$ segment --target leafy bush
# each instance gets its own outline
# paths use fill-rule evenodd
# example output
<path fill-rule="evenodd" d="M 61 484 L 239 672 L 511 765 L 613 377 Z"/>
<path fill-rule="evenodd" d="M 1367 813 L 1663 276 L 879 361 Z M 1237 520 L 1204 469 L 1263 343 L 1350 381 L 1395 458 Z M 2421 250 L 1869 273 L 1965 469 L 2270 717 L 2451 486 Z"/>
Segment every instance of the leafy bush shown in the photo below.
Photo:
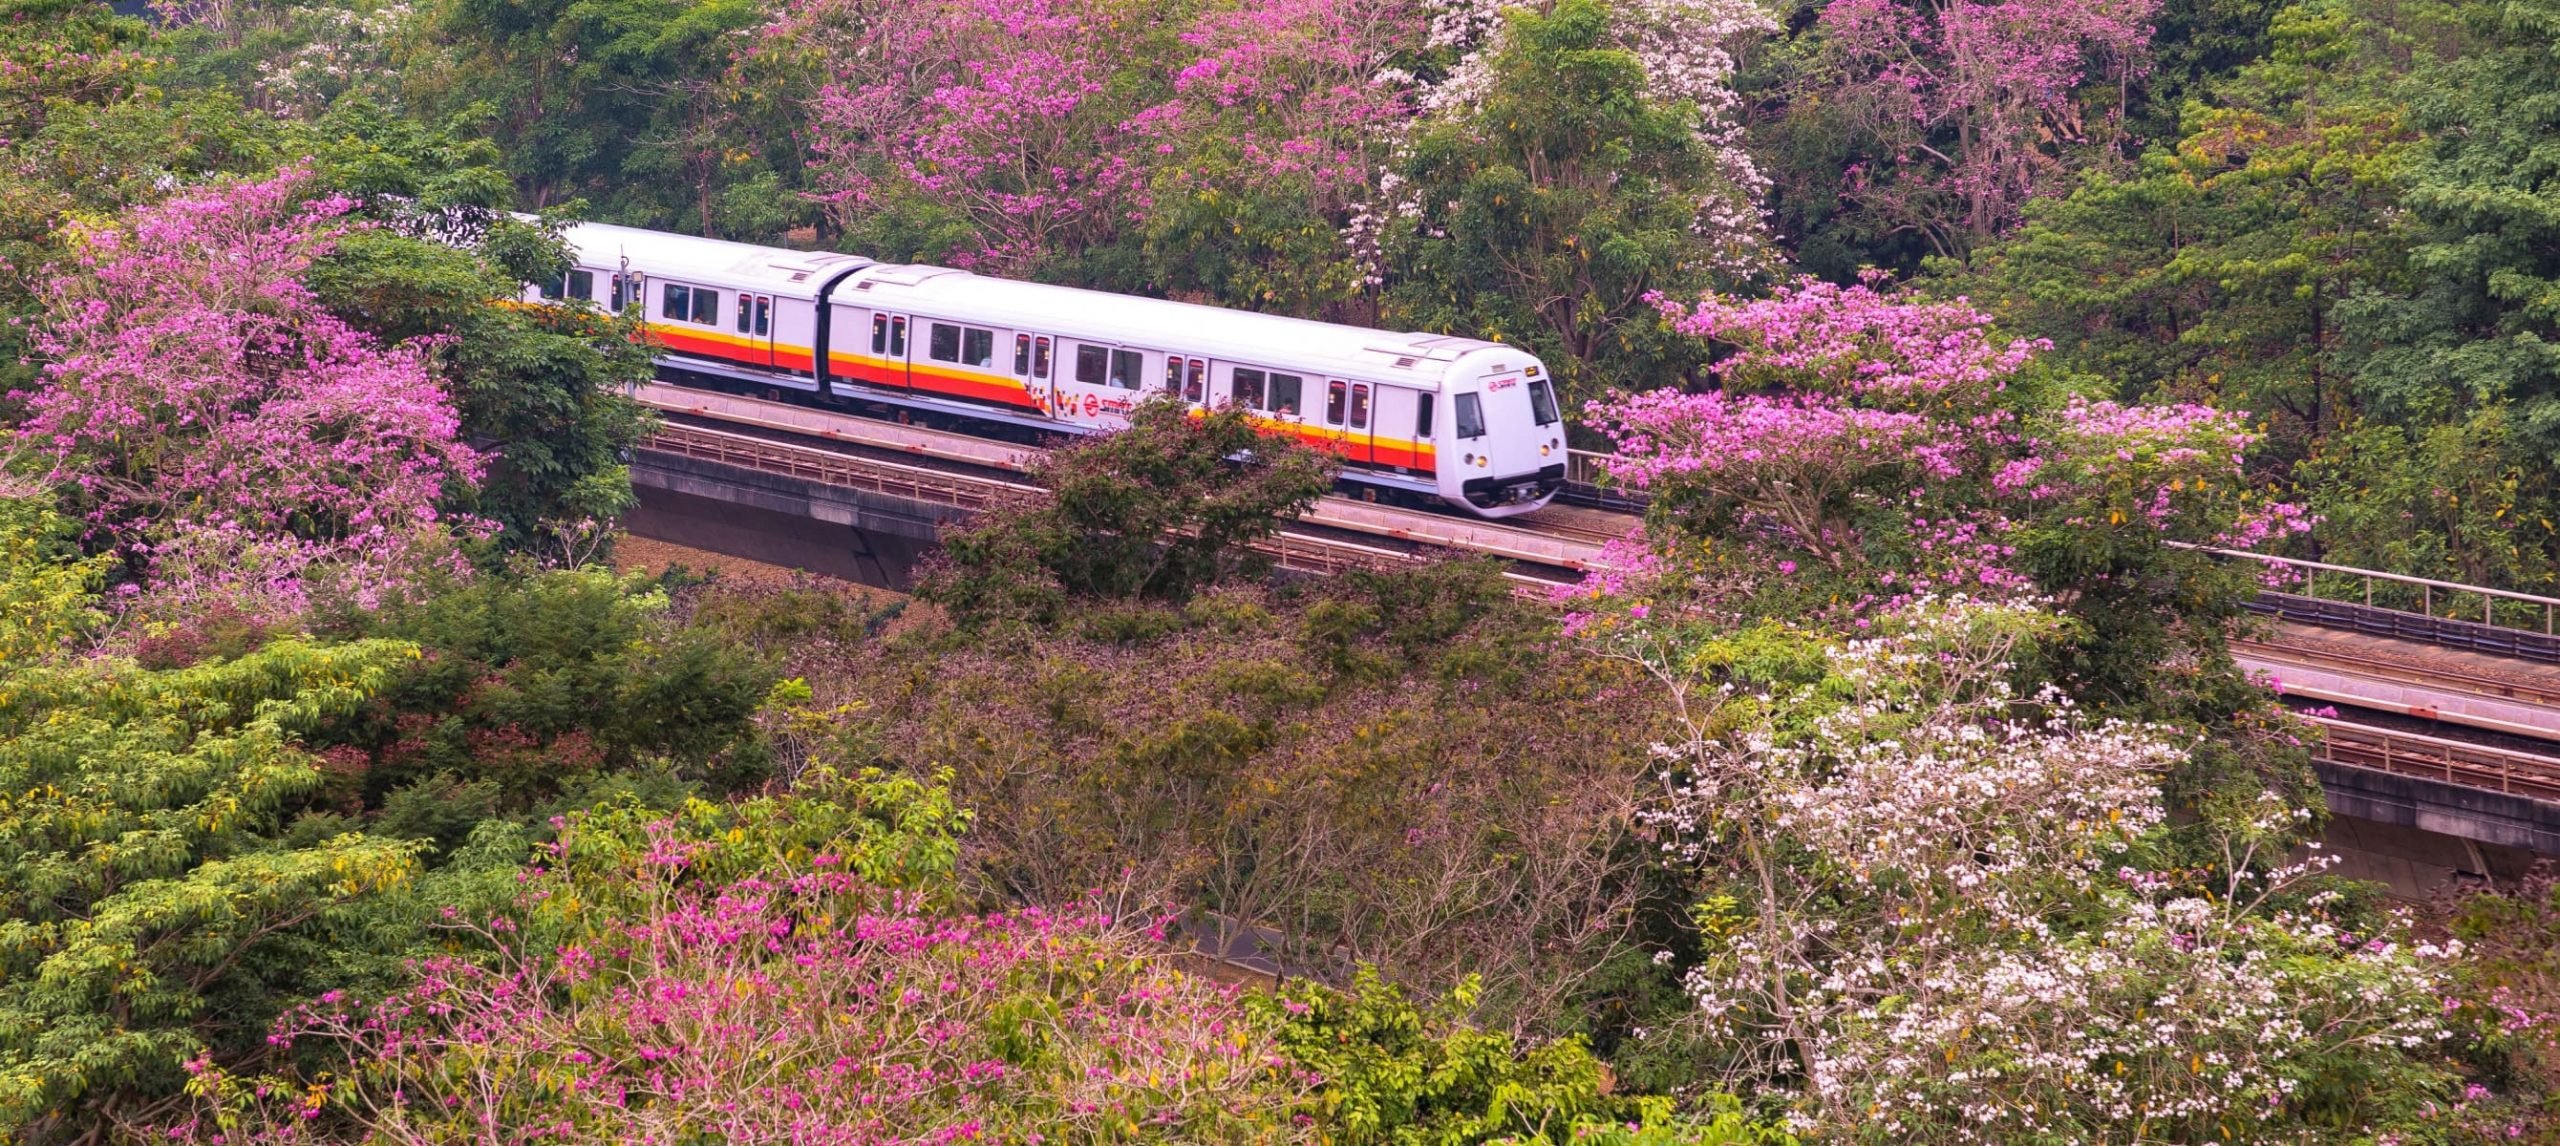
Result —
<path fill-rule="evenodd" d="M 413 641 L 423 651 L 360 708 L 315 730 L 314 741 L 337 769 L 331 794 L 344 812 L 383 808 L 403 789 L 452 791 L 455 784 L 493 786 L 490 807 L 516 815 L 549 807 L 597 777 L 645 767 L 663 768 L 681 780 L 726 791 L 760 780 L 768 763 L 752 722 L 776 680 L 764 659 L 706 629 L 670 623 L 665 594 L 600 569 L 483 577 L 395 608 L 333 617 L 333 632 Z"/>
<path fill-rule="evenodd" d="M 1251 920 L 1287 935 L 1284 958 L 1306 971 L 1344 978 L 1363 960 L 1412 985 L 1445 990 L 1470 970 L 1483 974 L 1482 1017 L 1495 1024 L 1566 1030 L 1580 1022 L 1567 1003 L 1599 957 L 1623 942 L 1641 858 L 1631 835 L 1644 733 L 1627 674 L 1555 648 L 1553 619 L 1517 601 L 1493 563 L 1466 563 L 1305 583 L 1286 590 L 1212 588 L 1181 607 L 1104 612 L 1117 623 L 992 642 L 928 624 L 861 648 L 792 661 L 817 693 L 844 704 L 870 758 L 917 775 L 948 767 L 955 798 L 978 813 L 964 868 L 973 886 L 993 900 L 1055 904 L 1107 887 L 1127 910 L 1170 902 Z"/>
<path fill-rule="evenodd" d="M 143 1118 L 176 1093 L 180 1063 L 225 1043 L 253 1042 L 282 1000 L 308 989 L 308 976 L 354 918 L 352 906 L 416 878 L 418 845 L 343 833 L 296 847 L 276 843 L 282 815 L 325 782 L 321 762 L 299 745 L 317 727 L 356 708 L 416 655 L 416 647 L 387 639 L 328 646 L 284 639 L 234 660 L 156 671 L 112 659 L 55 664 L 0 661 L 0 790 L 11 794 L 0 814 L 0 1132 L 38 1142 L 77 1137 L 101 1126 Z"/>
<path fill-rule="evenodd" d="M 1070 598 L 1181 600 L 1256 562 L 1247 549 L 1332 488 L 1332 460 L 1289 440 L 1261 435 L 1245 412 L 1228 408 L 1197 416 L 1176 402 L 1160 399 L 1140 404 L 1127 429 L 1057 449 L 1035 468 L 1031 477 L 1051 491 L 1043 501 L 993 509 L 945 541 L 948 563 L 928 573 L 916 595 L 943 606 L 968 624 L 1012 616 L 1048 626 L 1061 618 Z"/>

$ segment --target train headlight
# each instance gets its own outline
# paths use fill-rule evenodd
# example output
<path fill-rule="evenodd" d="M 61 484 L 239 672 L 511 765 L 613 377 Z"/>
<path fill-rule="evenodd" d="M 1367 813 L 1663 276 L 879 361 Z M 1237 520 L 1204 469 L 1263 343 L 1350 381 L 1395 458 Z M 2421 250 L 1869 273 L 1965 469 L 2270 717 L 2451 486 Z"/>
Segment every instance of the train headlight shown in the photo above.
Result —
<path fill-rule="evenodd" d="M 1550 456 L 1552 447 L 1548 445 L 1542 445 L 1540 449 L 1540 455 L 1543 457 Z"/>

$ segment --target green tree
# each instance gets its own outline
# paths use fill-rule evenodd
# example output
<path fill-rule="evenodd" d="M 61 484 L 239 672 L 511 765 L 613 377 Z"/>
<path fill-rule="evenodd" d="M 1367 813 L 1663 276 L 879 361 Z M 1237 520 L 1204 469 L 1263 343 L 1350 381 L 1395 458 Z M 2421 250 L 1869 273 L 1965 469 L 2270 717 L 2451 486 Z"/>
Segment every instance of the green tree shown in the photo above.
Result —
<path fill-rule="evenodd" d="M 929 573 L 916 592 L 971 623 L 1012 616 L 1047 624 L 1057 619 L 1070 598 L 1184 600 L 1198 590 L 1256 564 L 1250 548 L 1331 489 L 1334 467 L 1331 458 L 1288 440 L 1261 435 L 1243 410 L 1223 409 L 1196 416 L 1174 401 L 1157 399 L 1139 405 L 1127 429 L 1057 449 L 1033 469 L 1031 478 L 1051 491 L 1044 500 L 990 510 L 944 542 L 949 562 Z"/>
<path fill-rule="evenodd" d="M 665 594 L 599 568 L 512 577 L 492 576 L 377 613 L 348 613 L 330 627 L 343 635 L 415 643 L 423 655 L 396 668 L 368 698 L 312 731 L 311 739 L 337 766 L 326 797 L 343 814 L 380 810 L 377 831 L 427 837 L 450 849 L 484 818 L 544 811 L 615 776 L 639 773 L 727 792 L 765 776 L 766 752 L 751 723 L 777 681 L 767 662 L 715 633 L 670 622 Z"/>
<path fill-rule="evenodd" d="M 2068 196 L 2033 204 L 2019 233 L 1980 253 L 1961 286 L 2005 306 L 2007 323 L 2056 343 L 2047 364 L 2118 388 L 2124 396 L 2211 400 L 2269 418 L 2278 464 L 2295 459 L 2357 412 L 2344 359 L 2356 342 L 2333 312 L 2342 297 L 2398 282 L 2409 238 L 2401 221 L 2399 181 L 2419 143 L 2402 102 L 2401 83 L 2426 28 L 2424 8 L 2402 8 L 2387 18 L 2364 0 L 2309 0 L 2283 10 L 2272 21 L 2270 52 L 2187 104 L 2175 148 L 2153 150 L 2132 174 L 2092 173 Z"/>
<path fill-rule="evenodd" d="M 497 547 L 569 562 L 586 557 L 575 545 L 635 502 L 623 453 L 645 435 L 652 421 L 624 390 L 651 377 L 654 369 L 629 320 L 585 307 L 518 307 L 523 283 L 556 280 L 570 265 L 552 221 L 526 222 L 500 212 L 513 196 L 496 147 L 474 136 L 468 119 L 432 126 L 393 114 L 359 95 L 341 100 L 301 133 L 327 186 L 362 199 L 380 226 L 352 234 L 312 273 L 313 287 L 334 310 L 387 341 L 442 335 L 441 366 L 470 440 L 495 455 L 478 490 L 459 508 L 497 523 Z M 455 246 L 421 237 L 416 221 L 441 217 L 486 224 L 477 246 Z"/>
<path fill-rule="evenodd" d="M 441 118 L 477 108 L 492 112 L 484 128 L 501 153 L 521 202 L 538 209 L 587 198 L 613 221 L 741 238 L 773 238 L 782 228 L 817 217 L 791 193 L 801 187 L 800 76 L 788 50 L 762 56 L 741 51 L 772 10 L 756 0 L 434 0 L 419 10 L 428 48 L 408 61 L 395 87 L 404 104 Z"/>
<path fill-rule="evenodd" d="M 299 746 L 301 737 L 379 689 L 416 648 L 393 640 L 326 646 L 288 639 L 235 659 L 164 671 L 117 659 L 0 658 L 0 842 L 0 1132 L 36 1142 L 76 1138 L 121 1121 L 149 1118 L 177 1098 L 184 1061 L 211 1050 L 254 1043 L 285 1000 L 310 988 L 308 976 L 359 902 L 410 882 L 418 846 L 343 833 L 299 848 L 276 841 L 282 815 L 323 783 L 320 761 Z M 80 623 L 89 603 L 61 590 L 89 573 L 82 563 L 20 561 L 26 514 L 12 510 L 4 597 L 40 606 L 35 631 Z"/>
<path fill-rule="evenodd" d="M 1593 0 L 1564 0 L 1547 13 L 1517 8 L 1486 66 L 1490 87 L 1465 114 L 1425 122 L 1405 164 L 1419 225 L 1391 241 L 1385 310 L 1388 322 L 1509 341 L 1541 354 L 1575 397 L 1591 397 L 1604 386 L 1646 387 L 1695 365 L 1694 345 L 1666 332 L 1645 296 L 1653 291 L 1684 297 L 1710 285 L 1711 240 L 1698 229 L 1700 199 L 1722 193 L 1723 168 L 1697 130 L 1697 109 L 1647 100 L 1645 66 L 1634 53 L 1611 46 L 1610 11 Z"/>

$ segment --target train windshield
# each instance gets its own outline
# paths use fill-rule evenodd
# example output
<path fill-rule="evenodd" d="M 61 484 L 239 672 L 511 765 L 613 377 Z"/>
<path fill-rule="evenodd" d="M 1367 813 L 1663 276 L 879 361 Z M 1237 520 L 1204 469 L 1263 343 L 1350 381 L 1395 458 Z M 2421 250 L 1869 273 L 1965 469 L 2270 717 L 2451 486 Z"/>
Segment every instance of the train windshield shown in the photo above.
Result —
<path fill-rule="evenodd" d="M 1557 403 L 1549 381 L 1541 379 L 1530 382 L 1528 388 L 1532 404 L 1535 423 L 1541 427 L 1561 421 Z"/>
<path fill-rule="evenodd" d="M 1479 394 L 1463 393 L 1454 396 L 1455 436 L 1461 439 L 1471 439 L 1485 436 L 1487 429 L 1484 419 Z"/>

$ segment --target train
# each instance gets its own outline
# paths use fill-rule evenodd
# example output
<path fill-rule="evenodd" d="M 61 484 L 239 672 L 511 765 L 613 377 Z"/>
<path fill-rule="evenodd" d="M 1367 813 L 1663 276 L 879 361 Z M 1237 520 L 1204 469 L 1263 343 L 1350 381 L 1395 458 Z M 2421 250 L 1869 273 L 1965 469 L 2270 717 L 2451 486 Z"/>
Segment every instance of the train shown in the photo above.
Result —
<path fill-rule="evenodd" d="M 616 312 L 636 307 L 671 383 L 739 388 L 813 406 L 1078 435 L 1124 427 L 1138 402 L 1167 393 L 1194 408 L 1238 407 L 1266 434 L 1289 437 L 1338 456 L 1342 478 L 1369 495 L 1441 502 L 1473 515 L 1498 519 L 1547 505 L 1566 480 L 1565 430 L 1552 376 L 1534 355 L 1502 343 L 1444 335 L 1405 333 L 1000 278 L 939 266 L 885 263 L 856 255 L 777 248 L 605 224 L 579 223 L 562 228 L 574 267 L 557 281 L 526 286 L 525 303 L 583 300 Z"/>

